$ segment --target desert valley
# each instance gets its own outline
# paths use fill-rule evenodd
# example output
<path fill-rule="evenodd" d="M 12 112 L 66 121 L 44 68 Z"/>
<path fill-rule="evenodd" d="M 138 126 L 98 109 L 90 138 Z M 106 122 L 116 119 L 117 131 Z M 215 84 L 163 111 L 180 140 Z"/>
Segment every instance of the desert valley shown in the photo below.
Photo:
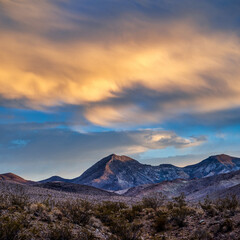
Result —
<path fill-rule="evenodd" d="M 194 165 L 181 168 L 167 164 L 156 166 L 142 164 L 137 161 L 126 156 L 120 156 L 113 154 L 99 161 L 77 178 L 73 179 L 64 179 L 58 176 L 53 176 L 48 179 L 37 182 L 26 180 L 12 173 L 0 174 L 1 208 L 0 239 L 94 239 L 121 239 L 126 240 L 149 239 L 239 239 L 240 227 L 240 159 L 223 154 L 210 157 Z"/>

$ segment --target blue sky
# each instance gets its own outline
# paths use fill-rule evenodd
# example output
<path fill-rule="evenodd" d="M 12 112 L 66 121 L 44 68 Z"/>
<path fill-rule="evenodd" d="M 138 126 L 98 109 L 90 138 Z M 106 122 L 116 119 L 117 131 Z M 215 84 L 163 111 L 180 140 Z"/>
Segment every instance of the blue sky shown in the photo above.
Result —
<path fill-rule="evenodd" d="M 0 63 L 0 172 L 13 172 L 29 179 L 38 180 L 54 175 L 70 178 L 76 177 L 97 161 L 112 153 L 131 156 L 143 163 L 157 165 L 163 163 L 170 163 L 180 166 L 196 163 L 210 155 L 224 153 L 240 157 L 239 143 L 240 137 L 240 29 L 240 2 L 236 0 L 225 1 L 221 0 L 206 1 L 190 0 L 142 0 L 138 1 L 118 0 L 76 0 L 6 1 L 0 0 Z"/>

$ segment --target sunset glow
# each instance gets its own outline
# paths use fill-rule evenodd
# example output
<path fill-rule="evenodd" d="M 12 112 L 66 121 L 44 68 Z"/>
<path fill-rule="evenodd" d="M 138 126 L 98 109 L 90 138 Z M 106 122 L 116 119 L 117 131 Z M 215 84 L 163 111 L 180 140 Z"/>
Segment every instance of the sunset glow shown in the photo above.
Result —
<path fill-rule="evenodd" d="M 0 159 L 3 171 L 9 169 L 30 178 L 43 178 L 42 170 L 46 176 L 53 174 L 60 174 L 66 177 L 75 175 L 83 171 L 98 159 L 113 152 L 120 154 L 129 154 L 144 163 L 173 163 L 180 166 L 186 165 L 191 155 L 193 164 L 204 156 L 216 153 L 240 154 L 238 143 L 240 139 L 240 45 L 239 16 L 240 5 L 238 1 L 184 1 L 147 1 L 105 0 L 101 1 L 73 0 L 24 0 L 20 1 L 8 0 L 0 0 L 0 149 Z M 31 175 L 27 174 L 28 168 L 32 168 Z M 50 168 L 57 163 L 57 168 Z M 16 167 L 15 162 L 21 163 Z"/>

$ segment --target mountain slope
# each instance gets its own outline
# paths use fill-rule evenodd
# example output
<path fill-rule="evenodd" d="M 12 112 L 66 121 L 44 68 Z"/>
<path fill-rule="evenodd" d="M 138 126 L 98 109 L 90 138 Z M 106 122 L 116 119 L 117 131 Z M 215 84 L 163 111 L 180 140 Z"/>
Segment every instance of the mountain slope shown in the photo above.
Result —
<path fill-rule="evenodd" d="M 0 174 L 0 180 L 4 181 L 8 181 L 12 182 L 19 183 L 23 184 L 32 183 L 32 181 L 29 181 L 19 176 L 12 173 L 3 173 L 5 174 Z"/>
<path fill-rule="evenodd" d="M 236 171 L 234 172 L 226 173 L 204 178 L 187 180 L 183 179 L 178 179 L 171 181 L 167 181 L 156 184 L 149 184 L 135 187 L 128 190 L 124 195 L 130 197 L 139 197 L 148 196 L 160 192 L 170 198 L 177 196 L 183 193 L 186 195 L 188 200 L 196 201 L 205 198 L 208 194 L 212 198 L 223 197 L 229 194 L 237 194 L 240 198 L 240 171 Z"/>
<path fill-rule="evenodd" d="M 117 196 L 117 194 L 100 189 L 90 186 L 78 184 L 69 183 L 61 182 L 48 182 L 46 183 L 42 183 L 34 185 L 34 186 L 42 188 L 54 190 L 64 192 L 76 193 L 85 195 L 100 196 Z"/>

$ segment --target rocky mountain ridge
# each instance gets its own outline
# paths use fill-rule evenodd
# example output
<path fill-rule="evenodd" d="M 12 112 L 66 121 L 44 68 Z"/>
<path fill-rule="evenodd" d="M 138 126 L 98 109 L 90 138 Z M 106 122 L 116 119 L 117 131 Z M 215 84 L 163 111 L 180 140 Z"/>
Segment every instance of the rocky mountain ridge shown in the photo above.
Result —
<path fill-rule="evenodd" d="M 99 161 L 87 170 L 79 177 L 72 179 L 63 179 L 56 176 L 51 179 L 43 180 L 43 182 L 60 181 L 87 185 L 107 190 L 116 191 L 122 190 L 142 185 L 159 183 L 165 181 L 170 181 L 176 179 L 186 179 L 203 178 L 240 170 L 240 158 L 233 157 L 223 154 L 210 157 L 196 164 L 183 167 L 179 167 L 169 164 L 161 164 L 157 166 L 153 166 L 141 163 L 136 160 L 126 156 L 120 156 L 112 154 Z"/>

